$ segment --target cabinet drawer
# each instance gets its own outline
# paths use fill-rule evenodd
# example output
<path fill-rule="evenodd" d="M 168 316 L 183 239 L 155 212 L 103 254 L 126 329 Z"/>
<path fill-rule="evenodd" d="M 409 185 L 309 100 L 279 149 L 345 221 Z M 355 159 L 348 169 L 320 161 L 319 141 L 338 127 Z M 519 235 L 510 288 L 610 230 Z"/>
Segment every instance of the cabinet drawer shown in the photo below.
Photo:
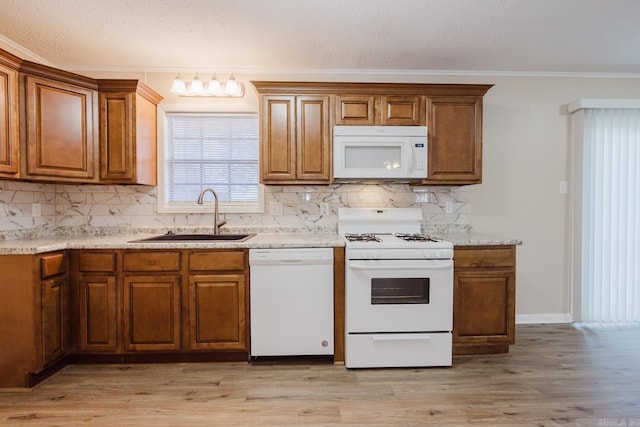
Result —
<path fill-rule="evenodd" d="M 158 272 L 171 271 L 178 271 L 180 268 L 180 252 L 164 251 L 160 251 L 158 252 L 129 252 L 124 254 L 123 263 L 124 271 L 154 271 Z"/>
<path fill-rule="evenodd" d="M 205 252 L 192 252 L 189 256 L 189 271 L 197 270 L 201 271 L 206 270 L 244 270 L 245 266 L 245 251 L 226 251 L 214 252 L 209 251 Z"/>
<path fill-rule="evenodd" d="M 79 255 L 78 261 L 79 267 L 79 271 L 84 272 L 115 272 L 116 263 L 115 258 L 116 258 L 115 253 L 84 253 Z"/>
<path fill-rule="evenodd" d="M 503 247 L 471 247 L 462 249 L 456 248 L 454 252 L 454 266 L 456 269 L 461 268 L 489 268 L 512 267 L 515 265 L 515 251 L 513 246 Z"/>
<path fill-rule="evenodd" d="M 67 258 L 65 253 L 56 253 L 58 254 L 45 255 L 40 258 L 41 270 L 41 277 L 42 279 L 65 273 L 67 272 Z"/>

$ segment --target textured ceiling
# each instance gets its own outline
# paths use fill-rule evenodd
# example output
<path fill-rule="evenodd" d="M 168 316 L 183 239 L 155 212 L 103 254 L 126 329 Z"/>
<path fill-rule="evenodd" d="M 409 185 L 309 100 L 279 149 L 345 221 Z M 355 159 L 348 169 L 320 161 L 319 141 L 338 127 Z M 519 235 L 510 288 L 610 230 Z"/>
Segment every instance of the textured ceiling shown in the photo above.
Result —
<path fill-rule="evenodd" d="M 624 74 L 640 75 L 640 0 L 222 0 L 2 0 L 0 4 L 0 34 L 5 41 L 34 54 L 51 65 L 70 70 L 106 70 L 170 71 L 181 70 L 289 71 L 355 70 L 529 73 Z"/>

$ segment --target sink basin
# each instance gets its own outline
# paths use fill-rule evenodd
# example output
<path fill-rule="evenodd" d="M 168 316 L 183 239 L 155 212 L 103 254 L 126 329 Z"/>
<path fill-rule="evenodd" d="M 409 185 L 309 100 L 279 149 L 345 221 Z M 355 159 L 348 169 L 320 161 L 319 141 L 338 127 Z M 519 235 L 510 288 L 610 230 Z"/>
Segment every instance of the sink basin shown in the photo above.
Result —
<path fill-rule="evenodd" d="M 218 235 L 210 234 L 181 234 L 167 233 L 167 234 L 131 241 L 129 243 L 140 242 L 192 242 L 197 241 L 201 242 L 214 241 L 227 241 L 242 242 L 247 240 L 256 235 L 254 234 L 216 234 Z"/>

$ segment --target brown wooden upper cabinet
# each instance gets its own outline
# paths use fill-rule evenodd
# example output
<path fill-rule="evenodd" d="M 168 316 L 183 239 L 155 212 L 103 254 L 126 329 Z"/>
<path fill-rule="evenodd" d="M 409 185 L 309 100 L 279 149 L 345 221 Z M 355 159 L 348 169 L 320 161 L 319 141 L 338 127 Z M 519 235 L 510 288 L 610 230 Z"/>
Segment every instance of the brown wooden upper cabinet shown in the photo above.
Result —
<path fill-rule="evenodd" d="M 268 184 L 329 184 L 331 177 L 331 158 L 329 120 L 329 95 L 260 95 L 260 130 L 261 182 Z"/>
<path fill-rule="evenodd" d="M 19 173 L 19 111 L 18 72 L 20 63 L 20 59 L 6 52 L 0 50 L 0 178 L 17 178 Z"/>
<path fill-rule="evenodd" d="M 385 95 L 381 96 L 367 95 L 336 95 L 335 100 L 336 111 L 335 116 L 335 124 L 340 125 L 424 125 L 426 121 L 424 110 L 424 97 L 408 95 L 403 96 Z"/>
<path fill-rule="evenodd" d="M 155 92 L 143 83 L 136 80 L 98 80 L 99 93 L 100 149 L 100 181 L 105 183 L 124 184 L 136 184 L 157 185 L 157 178 L 156 152 L 157 130 L 157 105 L 162 98 Z"/>
<path fill-rule="evenodd" d="M 97 181 L 96 167 L 97 163 L 96 143 L 97 139 L 97 88 L 93 80 L 37 64 L 24 61 L 21 68 L 25 96 L 22 125 L 26 139 L 23 162 L 26 166 L 24 176 L 28 178 L 65 181 L 92 182 Z"/>
<path fill-rule="evenodd" d="M 493 85 L 460 84 L 339 83 L 331 82 L 261 82 L 253 82 L 260 98 L 260 115 L 261 181 L 266 184 L 331 184 L 332 129 L 336 125 L 381 125 L 428 126 L 428 177 L 415 185 L 460 185 L 480 183 L 482 178 L 482 97 Z"/>
<path fill-rule="evenodd" d="M 447 97 L 429 97 L 427 102 L 428 120 L 428 175 L 424 183 L 459 185 L 480 183 L 482 179 L 482 96 L 449 96 Z"/>
<path fill-rule="evenodd" d="M 135 80 L 98 80 L 20 59 L 0 49 L 0 178 L 61 182 L 157 185 L 156 125 L 156 107 L 162 98 L 142 82 Z"/>

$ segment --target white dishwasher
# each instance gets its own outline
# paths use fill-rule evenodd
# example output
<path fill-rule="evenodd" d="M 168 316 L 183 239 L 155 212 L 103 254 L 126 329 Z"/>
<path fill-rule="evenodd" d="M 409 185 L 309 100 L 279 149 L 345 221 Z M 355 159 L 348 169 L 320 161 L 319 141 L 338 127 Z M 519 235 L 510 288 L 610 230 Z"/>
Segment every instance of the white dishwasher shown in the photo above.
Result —
<path fill-rule="evenodd" d="M 249 254 L 250 272 L 251 356 L 284 356 L 333 355 L 334 350 L 333 269 L 333 248 L 275 248 L 273 249 L 250 249 Z"/>

